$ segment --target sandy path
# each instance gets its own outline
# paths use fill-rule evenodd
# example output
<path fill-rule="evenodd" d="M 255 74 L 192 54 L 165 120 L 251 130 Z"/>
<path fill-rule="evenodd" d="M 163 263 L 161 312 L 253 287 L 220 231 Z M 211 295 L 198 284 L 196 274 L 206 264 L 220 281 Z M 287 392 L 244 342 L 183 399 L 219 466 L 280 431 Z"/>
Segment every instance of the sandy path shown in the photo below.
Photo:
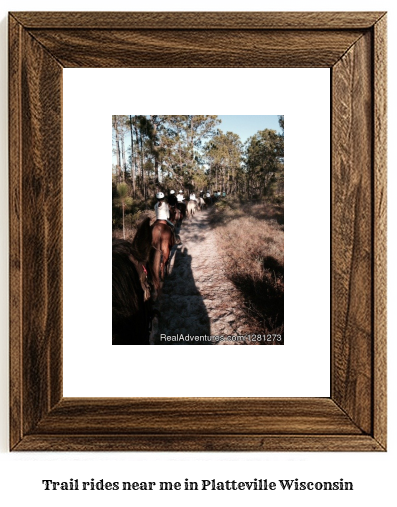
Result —
<path fill-rule="evenodd" d="M 170 272 L 164 283 L 162 294 L 156 306 L 160 312 L 158 331 L 155 336 L 155 344 L 235 344 L 236 342 L 219 341 L 206 339 L 198 341 L 187 340 L 183 341 L 167 341 L 160 335 L 173 336 L 177 335 L 204 336 L 225 336 L 238 334 L 242 335 L 248 331 L 249 327 L 241 307 L 240 295 L 231 282 L 227 280 L 222 262 L 217 251 L 216 242 L 216 235 L 209 225 L 208 209 L 197 213 L 191 220 L 185 220 L 179 233 L 182 243 L 173 249 L 170 266 Z"/>

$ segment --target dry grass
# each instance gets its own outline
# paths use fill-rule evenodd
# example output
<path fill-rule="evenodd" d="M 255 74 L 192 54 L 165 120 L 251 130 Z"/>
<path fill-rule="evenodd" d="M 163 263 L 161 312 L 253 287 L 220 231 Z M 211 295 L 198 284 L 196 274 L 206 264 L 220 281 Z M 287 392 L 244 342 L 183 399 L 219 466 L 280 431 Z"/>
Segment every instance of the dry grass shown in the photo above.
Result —
<path fill-rule="evenodd" d="M 126 214 L 125 221 L 125 239 L 131 241 L 134 239 L 136 233 L 137 227 L 144 218 L 148 216 L 151 218 L 151 224 L 155 221 L 155 210 L 147 210 L 145 211 L 139 211 L 133 214 Z M 115 228 L 112 232 L 112 239 L 123 239 L 123 232 L 122 228 Z"/>
<path fill-rule="evenodd" d="M 279 205 L 275 206 L 268 203 L 251 203 L 227 202 L 223 201 L 213 208 L 212 215 L 212 224 L 217 233 L 218 248 L 226 268 L 226 275 L 241 292 L 245 302 L 245 310 L 258 325 L 258 333 L 273 334 L 283 334 L 284 308 L 284 242 L 283 207 Z"/>

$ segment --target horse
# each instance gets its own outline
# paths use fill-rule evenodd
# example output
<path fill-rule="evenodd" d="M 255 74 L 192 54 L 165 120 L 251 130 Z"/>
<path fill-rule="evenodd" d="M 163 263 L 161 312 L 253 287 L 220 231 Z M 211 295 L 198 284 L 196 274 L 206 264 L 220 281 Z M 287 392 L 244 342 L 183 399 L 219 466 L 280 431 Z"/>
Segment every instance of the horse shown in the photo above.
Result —
<path fill-rule="evenodd" d="M 151 317 L 151 311 L 150 288 L 147 277 L 147 265 L 152 245 L 152 231 L 150 225 L 150 217 L 142 221 L 132 242 L 114 239 L 112 244 L 112 345 L 130 345 L 149 344 L 149 340 Z"/>
<path fill-rule="evenodd" d="M 206 204 L 204 198 L 200 197 L 199 200 L 199 208 L 200 210 L 206 207 Z"/>
<path fill-rule="evenodd" d="M 149 258 L 149 269 L 155 293 L 153 297 L 156 297 L 160 291 L 165 276 L 168 272 L 170 255 L 171 250 L 174 245 L 179 242 L 171 228 L 165 220 L 156 220 L 152 226 L 152 246 Z"/>
<path fill-rule="evenodd" d="M 196 205 L 197 205 L 196 201 L 192 200 L 189 200 L 187 204 L 187 217 L 193 217 L 196 209 Z"/>
<path fill-rule="evenodd" d="M 170 215 L 170 219 L 169 220 L 175 225 L 178 223 L 181 218 L 181 211 L 177 207 L 176 205 L 174 206 L 169 206 Z"/>
<path fill-rule="evenodd" d="M 179 225 L 180 227 L 182 224 L 182 222 L 185 217 L 186 217 L 186 204 L 183 202 L 178 202 L 177 205 L 176 205 L 180 212 Z"/>

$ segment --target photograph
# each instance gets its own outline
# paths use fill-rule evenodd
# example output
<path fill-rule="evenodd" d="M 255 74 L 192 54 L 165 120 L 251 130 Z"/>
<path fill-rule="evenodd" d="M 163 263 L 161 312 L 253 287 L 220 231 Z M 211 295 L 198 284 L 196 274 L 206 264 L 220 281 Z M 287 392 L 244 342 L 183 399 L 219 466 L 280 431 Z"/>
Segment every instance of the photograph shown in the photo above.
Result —
<path fill-rule="evenodd" d="M 112 345 L 284 345 L 284 115 L 112 115 Z"/>

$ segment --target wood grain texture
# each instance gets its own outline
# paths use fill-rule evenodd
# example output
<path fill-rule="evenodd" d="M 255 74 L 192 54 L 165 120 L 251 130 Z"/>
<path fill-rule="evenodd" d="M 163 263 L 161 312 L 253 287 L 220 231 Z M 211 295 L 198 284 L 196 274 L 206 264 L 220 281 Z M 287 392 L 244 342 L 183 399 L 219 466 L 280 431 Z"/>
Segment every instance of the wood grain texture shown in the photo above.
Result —
<path fill-rule="evenodd" d="M 372 96 L 371 33 L 367 33 L 333 68 L 332 87 L 333 93 L 332 134 L 333 156 L 332 167 L 332 332 L 334 361 L 333 366 L 332 398 L 369 434 L 372 429 L 372 310 L 372 133 Z"/>
<path fill-rule="evenodd" d="M 298 434 L 303 435 L 318 434 L 362 434 L 362 432 L 340 408 L 331 400 L 324 398 L 315 399 L 309 398 L 287 399 L 213 398 L 171 399 L 153 398 L 136 399 L 65 399 L 49 414 L 41 420 L 34 430 L 33 434 L 80 434 L 85 433 L 101 435 L 116 433 L 120 435 L 149 434 L 169 435 L 186 434 L 197 435 L 216 434 L 220 435 L 275 434 Z"/>
<path fill-rule="evenodd" d="M 387 409 L 386 382 L 387 362 L 386 358 L 387 314 L 387 302 L 386 298 L 387 286 L 387 88 L 387 20 L 384 16 L 374 26 L 374 129 L 374 205 L 373 242 L 374 270 L 373 274 L 374 284 L 374 390 L 375 397 L 374 402 L 374 437 L 382 446 L 386 447 L 387 436 L 386 413 Z"/>
<path fill-rule="evenodd" d="M 16 196 L 10 204 L 11 226 L 11 268 L 13 283 L 18 283 L 18 290 L 12 290 L 12 296 L 15 306 L 15 317 L 11 323 L 11 357 L 19 353 L 18 388 L 12 384 L 11 399 L 12 420 L 21 417 L 23 434 L 27 434 L 62 396 L 62 349 L 61 345 L 62 327 L 62 102 L 62 69 L 52 57 L 26 32 L 10 24 L 10 46 L 18 45 L 22 57 L 13 64 L 13 78 L 16 84 L 10 89 L 11 133 L 15 146 L 10 153 L 11 166 L 10 195 Z M 18 367 L 14 358 L 12 367 Z M 15 118 L 19 118 L 15 126 L 13 123 Z"/>
<path fill-rule="evenodd" d="M 10 343 L 10 444 L 11 448 L 23 438 L 22 391 L 23 368 L 22 363 L 22 286 L 22 250 L 21 184 L 22 170 L 21 143 L 21 99 L 19 90 L 21 70 L 22 34 L 22 27 L 10 17 L 9 24 L 9 163 L 9 259 L 10 283 L 10 317 L 9 321 Z"/>
<path fill-rule="evenodd" d="M 352 29 L 356 30 L 369 29 L 383 16 L 385 12 L 237 12 L 95 12 L 13 12 L 12 15 L 27 29 L 35 28 L 56 29 L 69 29 L 78 28 L 84 30 L 98 28 L 127 29 L 131 30 L 140 29 L 200 29 L 204 30 L 213 29 L 268 29 L 272 30 L 307 29 L 324 29 L 329 30 Z"/>
<path fill-rule="evenodd" d="M 65 67 L 162 67 L 197 67 L 246 67 L 250 68 L 273 67 L 331 67 L 362 35 L 362 31 L 313 31 L 233 30 L 143 30 L 98 30 L 30 30 L 31 34 Z"/>
<path fill-rule="evenodd" d="M 330 436 L 304 435 L 270 435 L 217 435 L 161 435 L 157 434 L 147 435 L 125 435 L 116 433 L 112 435 L 100 435 L 94 436 L 90 434 L 72 435 L 68 434 L 60 435 L 27 435 L 14 450 L 19 451 L 69 451 L 73 452 L 106 451 L 118 452 L 122 451 L 163 452 L 279 452 L 358 452 L 379 451 L 383 450 L 372 437 L 363 435 Z"/>
<path fill-rule="evenodd" d="M 15 13 L 10 15 L 10 346 L 10 448 L 21 451 L 49 450 L 232 451 L 383 451 L 386 447 L 386 379 L 385 375 L 386 305 L 385 299 L 386 277 L 386 59 L 385 16 L 381 13 L 238 13 L 234 14 L 206 13 Z M 62 399 L 62 67 L 155 66 L 209 67 L 214 66 L 315 66 L 332 66 L 332 399 L 247 399 L 78 399 Z"/>

